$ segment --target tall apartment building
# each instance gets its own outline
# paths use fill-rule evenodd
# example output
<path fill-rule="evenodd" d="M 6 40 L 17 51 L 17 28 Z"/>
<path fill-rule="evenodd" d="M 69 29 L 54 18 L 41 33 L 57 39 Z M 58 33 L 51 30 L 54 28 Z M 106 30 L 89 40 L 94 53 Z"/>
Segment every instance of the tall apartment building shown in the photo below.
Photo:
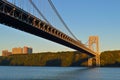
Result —
<path fill-rule="evenodd" d="M 19 47 L 20 48 L 12 48 L 12 54 L 22 54 L 23 52 L 23 48 Z"/>
<path fill-rule="evenodd" d="M 12 54 L 31 54 L 32 52 L 32 48 L 25 46 L 23 47 L 25 48 L 18 47 L 20 48 L 12 48 Z"/>
<path fill-rule="evenodd" d="M 17 48 L 12 48 L 12 52 L 10 52 L 7 50 L 3 50 L 2 52 L 2 56 L 8 56 L 14 54 L 32 54 L 33 50 L 31 47 L 24 46 L 24 48 L 19 47 Z"/>
<path fill-rule="evenodd" d="M 2 56 L 8 56 L 12 54 L 11 52 L 8 52 L 8 50 L 3 50 L 2 52 Z"/>
<path fill-rule="evenodd" d="M 31 54 L 32 52 L 32 48 L 25 46 L 24 46 L 23 50 L 23 54 Z"/>

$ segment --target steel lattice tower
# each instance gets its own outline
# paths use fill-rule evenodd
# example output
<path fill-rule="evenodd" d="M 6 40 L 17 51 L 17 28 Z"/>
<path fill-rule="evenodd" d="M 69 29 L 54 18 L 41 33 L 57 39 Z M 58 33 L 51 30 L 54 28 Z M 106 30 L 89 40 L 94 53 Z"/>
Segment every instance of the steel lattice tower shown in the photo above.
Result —
<path fill-rule="evenodd" d="M 100 66 L 100 59 L 99 46 L 99 37 L 97 36 L 90 36 L 89 39 L 89 43 L 88 41 L 89 46 L 88 47 L 95 52 L 96 52 L 96 57 L 95 55 L 96 62 L 96 66 Z M 88 66 L 92 66 L 92 59 L 94 58 L 90 58 L 88 61 Z"/>

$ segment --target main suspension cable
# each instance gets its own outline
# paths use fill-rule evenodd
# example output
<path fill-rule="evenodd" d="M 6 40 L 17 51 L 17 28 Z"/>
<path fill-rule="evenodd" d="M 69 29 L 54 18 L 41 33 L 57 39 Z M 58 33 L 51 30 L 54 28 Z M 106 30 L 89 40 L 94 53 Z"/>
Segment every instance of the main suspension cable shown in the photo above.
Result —
<path fill-rule="evenodd" d="M 37 11 L 45 21 L 49 24 L 50 24 L 50 23 L 42 13 L 37 7 L 32 0 L 29 0 L 29 1 Z"/>

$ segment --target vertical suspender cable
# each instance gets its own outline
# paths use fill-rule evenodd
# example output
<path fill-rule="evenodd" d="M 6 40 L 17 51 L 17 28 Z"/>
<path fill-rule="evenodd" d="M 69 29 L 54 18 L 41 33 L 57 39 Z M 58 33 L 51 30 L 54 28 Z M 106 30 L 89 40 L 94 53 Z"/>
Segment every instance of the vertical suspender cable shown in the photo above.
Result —
<path fill-rule="evenodd" d="M 66 24 L 58 12 L 51 0 L 48 0 L 48 1 L 50 5 L 53 9 L 56 14 L 65 27 L 76 40 L 79 41 L 71 31 Z"/>

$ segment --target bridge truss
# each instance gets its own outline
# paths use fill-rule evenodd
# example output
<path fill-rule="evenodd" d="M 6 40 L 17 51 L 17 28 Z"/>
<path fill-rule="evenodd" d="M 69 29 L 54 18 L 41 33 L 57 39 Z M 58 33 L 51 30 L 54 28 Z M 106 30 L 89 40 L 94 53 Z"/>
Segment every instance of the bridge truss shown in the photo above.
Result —
<path fill-rule="evenodd" d="M 33 34 L 40 37 L 47 39 L 52 41 L 63 45 L 74 49 L 86 54 L 90 55 L 91 57 L 96 55 L 96 52 L 93 51 L 87 47 L 79 41 L 76 40 L 67 35 L 59 30 L 55 28 L 50 24 L 40 19 L 26 11 L 11 3 L 5 0 L 1 0 L 0 3 L 0 23 L 20 30 L 23 31 L 27 32 L 28 33 Z"/>

